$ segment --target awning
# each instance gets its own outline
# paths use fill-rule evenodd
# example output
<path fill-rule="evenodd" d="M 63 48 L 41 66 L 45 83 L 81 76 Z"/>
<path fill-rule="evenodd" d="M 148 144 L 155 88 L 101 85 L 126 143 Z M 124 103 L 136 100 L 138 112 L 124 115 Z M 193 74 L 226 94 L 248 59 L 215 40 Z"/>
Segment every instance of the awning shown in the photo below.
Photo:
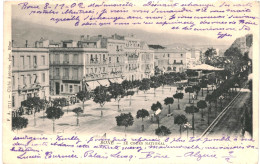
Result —
<path fill-rule="evenodd" d="M 92 91 L 93 90 L 97 87 L 101 85 L 96 81 L 89 81 L 87 82 L 86 82 L 88 89 L 89 87 Z"/>
<path fill-rule="evenodd" d="M 99 83 L 103 86 L 108 87 L 110 84 L 108 80 L 106 79 L 102 79 L 104 80 L 98 80 Z"/>
<path fill-rule="evenodd" d="M 113 79 L 108 79 L 108 81 L 112 83 L 116 83 L 117 82 Z"/>
<path fill-rule="evenodd" d="M 116 78 L 117 83 L 121 84 L 123 81 L 123 79 L 121 78 Z"/>
<path fill-rule="evenodd" d="M 217 71 L 223 70 L 225 69 L 221 68 L 214 67 L 210 65 L 204 64 L 200 64 L 202 65 L 197 65 L 192 68 L 188 68 L 191 70 L 202 70 Z"/>

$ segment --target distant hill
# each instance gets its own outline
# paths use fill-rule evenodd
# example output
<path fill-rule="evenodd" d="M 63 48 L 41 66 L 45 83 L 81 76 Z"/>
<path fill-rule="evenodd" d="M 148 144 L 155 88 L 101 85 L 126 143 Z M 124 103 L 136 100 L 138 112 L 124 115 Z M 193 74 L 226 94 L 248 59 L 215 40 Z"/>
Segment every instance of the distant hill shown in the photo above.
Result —
<path fill-rule="evenodd" d="M 56 28 L 49 26 L 42 25 L 24 21 L 16 19 L 12 19 L 12 38 L 14 41 L 14 45 L 19 47 L 23 47 L 25 45 L 25 41 L 28 40 L 29 46 L 34 46 L 34 42 L 38 40 L 42 37 L 46 39 L 57 41 L 70 39 L 75 40 L 79 40 L 80 35 L 91 35 L 89 36 L 98 35 L 110 36 L 116 33 L 120 35 L 124 35 L 126 36 L 129 34 L 135 34 L 137 38 L 141 39 L 149 44 L 154 44 L 154 45 L 158 44 L 163 46 L 168 45 L 181 45 L 186 47 L 200 45 L 223 44 L 231 44 L 222 41 L 224 40 L 220 40 L 194 35 L 183 35 L 179 34 L 159 33 L 153 33 L 138 29 L 121 29 L 105 27 L 106 28 L 79 28 L 75 29 L 65 28 Z"/>

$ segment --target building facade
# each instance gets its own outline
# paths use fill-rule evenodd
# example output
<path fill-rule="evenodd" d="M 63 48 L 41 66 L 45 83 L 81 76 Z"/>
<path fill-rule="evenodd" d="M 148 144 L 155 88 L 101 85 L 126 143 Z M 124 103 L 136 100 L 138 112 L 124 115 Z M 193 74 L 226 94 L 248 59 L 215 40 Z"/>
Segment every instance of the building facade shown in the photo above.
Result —
<path fill-rule="evenodd" d="M 21 107 L 21 102 L 25 100 L 30 97 L 40 97 L 41 99 L 49 97 L 49 50 L 44 48 L 12 48 L 12 107 L 14 111 Z"/>
<path fill-rule="evenodd" d="M 156 66 L 165 73 L 172 72 L 184 72 L 186 69 L 187 50 L 171 49 L 158 49 L 153 51 L 155 56 L 154 58 L 155 62 L 155 66 Z"/>

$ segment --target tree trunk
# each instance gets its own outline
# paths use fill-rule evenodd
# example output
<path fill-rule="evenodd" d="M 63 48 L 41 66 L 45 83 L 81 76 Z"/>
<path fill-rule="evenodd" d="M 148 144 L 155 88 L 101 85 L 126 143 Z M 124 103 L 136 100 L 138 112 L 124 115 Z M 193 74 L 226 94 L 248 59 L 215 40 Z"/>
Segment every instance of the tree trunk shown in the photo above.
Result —
<path fill-rule="evenodd" d="M 169 115 L 170 113 L 170 106 L 169 104 L 168 113 Z"/>
<path fill-rule="evenodd" d="M 124 129 L 125 136 L 126 138 L 126 125 L 125 127 L 125 131 Z"/>
<path fill-rule="evenodd" d="M 53 134 L 55 131 L 55 119 L 53 119 Z"/>
<path fill-rule="evenodd" d="M 120 107 L 119 102 L 121 100 L 118 100 L 118 112 Z"/>
<path fill-rule="evenodd" d="M 101 119 L 103 116 L 103 110 L 101 108 Z"/>
<path fill-rule="evenodd" d="M 143 116 L 142 118 L 142 132 L 144 132 L 144 127 L 143 120 Z"/>
<path fill-rule="evenodd" d="M 181 124 L 180 126 L 180 138 L 181 136 Z"/>
<path fill-rule="evenodd" d="M 83 102 L 83 114 L 84 112 L 84 100 Z"/>
<path fill-rule="evenodd" d="M 178 110 L 180 110 L 179 97 L 178 99 Z"/>
<path fill-rule="evenodd" d="M 203 88 L 201 88 L 202 90 L 202 98 L 203 96 Z"/>
<path fill-rule="evenodd" d="M 35 117 L 36 111 L 34 109 L 34 128 L 36 125 L 36 118 Z"/>
<path fill-rule="evenodd" d="M 154 87 L 154 97 L 156 97 L 156 92 L 155 91 L 156 89 Z"/>
<path fill-rule="evenodd" d="M 157 116 L 158 127 L 159 129 L 159 116 Z"/>
<path fill-rule="evenodd" d="M 77 126 L 79 126 L 79 117 L 78 119 L 79 114 L 77 114 Z"/>
<path fill-rule="evenodd" d="M 189 94 L 189 103 L 191 103 L 190 100 L 190 91 Z"/>

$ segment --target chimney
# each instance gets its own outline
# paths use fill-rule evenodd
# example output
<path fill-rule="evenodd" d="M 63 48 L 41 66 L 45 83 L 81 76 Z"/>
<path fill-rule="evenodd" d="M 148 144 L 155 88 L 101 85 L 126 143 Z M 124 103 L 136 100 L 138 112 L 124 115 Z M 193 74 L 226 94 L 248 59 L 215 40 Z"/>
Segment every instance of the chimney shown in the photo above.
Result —
<path fill-rule="evenodd" d="M 26 40 L 25 48 L 26 47 L 27 49 L 28 45 L 28 40 Z"/>
<path fill-rule="evenodd" d="M 81 35 L 80 38 L 81 41 L 83 41 L 84 37 L 84 35 Z"/>

